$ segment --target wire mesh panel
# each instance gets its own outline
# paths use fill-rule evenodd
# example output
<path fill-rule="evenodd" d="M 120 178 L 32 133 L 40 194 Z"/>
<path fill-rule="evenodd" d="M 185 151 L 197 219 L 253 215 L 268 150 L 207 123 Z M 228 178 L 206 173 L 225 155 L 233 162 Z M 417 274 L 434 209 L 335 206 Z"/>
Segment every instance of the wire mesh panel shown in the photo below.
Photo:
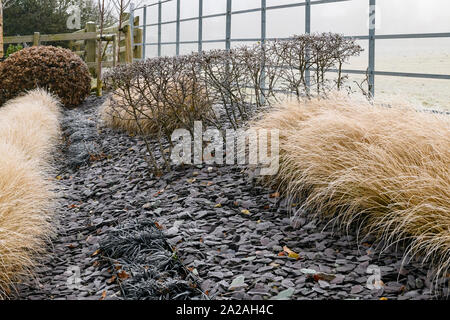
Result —
<path fill-rule="evenodd" d="M 349 17 L 343 16 L 343 19 L 355 19 L 361 25 L 362 21 L 369 21 L 365 31 L 360 34 L 346 34 L 346 37 L 358 40 L 367 52 L 365 63 L 360 63 L 358 69 L 347 69 L 342 71 L 347 74 L 362 75 L 367 76 L 370 93 L 375 94 L 375 76 L 404 77 L 423 79 L 429 79 L 450 80 L 450 74 L 414 72 L 380 71 L 376 69 L 376 46 L 377 40 L 426 39 L 435 39 L 450 38 L 450 32 L 435 32 L 391 34 L 376 34 L 377 24 L 379 20 L 377 16 L 377 0 L 306 0 L 302 1 L 286 0 L 250 0 L 246 1 L 230 0 L 160 0 L 147 3 L 138 7 L 132 7 L 131 17 L 139 15 L 144 23 L 138 27 L 143 28 L 143 58 L 165 55 L 177 55 L 197 51 L 219 48 L 229 50 L 234 44 L 256 42 L 263 44 L 267 41 L 278 39 L 290 39 L 292 34 L 311 33 L 320 28 L 320 24 L 314 24 L 315 13 L 328 12 L 323 8 L 333 6 L 333 10 L 327 11 L 337 16 L 339 7 L 352 6 L 362 10 L 367 9 L 367 15 L 360 10 L 356 16 Z M 283 24 L 271 24 L 272 18 L 277 16 L 282 17 Z M 246 25 L 245 32 L 233 29 L 235 24 Z M 306 70 L 306 79 L 309 79 L 309 70 Z M 336 28 L 343 25 L 336 23 Z M 291 33 L 290 26 L 295 28 Z M 340 12 L 345 14 L 345 9 Z M 325 19 L 330 23 L 331 19 Z"/>

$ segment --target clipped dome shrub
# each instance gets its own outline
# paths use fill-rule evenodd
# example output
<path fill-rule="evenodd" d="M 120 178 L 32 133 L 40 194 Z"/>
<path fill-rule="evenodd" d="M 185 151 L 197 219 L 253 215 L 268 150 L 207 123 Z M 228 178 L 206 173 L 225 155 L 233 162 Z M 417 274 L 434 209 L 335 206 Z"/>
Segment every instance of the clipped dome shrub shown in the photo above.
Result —
<path fill-rule="evenodd" d="M 89 95 L 91 86 L 91 77 L 87 66 L 83 60 L 70 50 L 51 46 L 38 46 L 23 49 L 11 55 L 4 61 L 0 63 L 0 105 L 12 98 L 16 97 L 19 93 L 39 87 L 49 90 L 60 98 L 65 107 L 72 108 L 77 106 Z"/>

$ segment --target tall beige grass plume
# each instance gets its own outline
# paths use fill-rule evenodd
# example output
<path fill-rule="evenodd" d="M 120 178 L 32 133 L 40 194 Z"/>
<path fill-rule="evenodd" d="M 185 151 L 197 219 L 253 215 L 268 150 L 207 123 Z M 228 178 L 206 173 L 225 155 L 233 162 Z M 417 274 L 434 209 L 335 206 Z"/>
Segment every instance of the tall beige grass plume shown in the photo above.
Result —
<path fill-rule="evenodd" d="M 0 109 L 0 139 L 4 141 L 12 144 L 24 151 L 27 156 L 32 159 L 41 159 L 46 162 L 60 136 L 60 132 L 59 121 L 61 113 L 60 105 L 58 100 L 44 90 L 40 89 L 35 89 L 23 96 L 11 100 L 4 104 Z"/>
<path fill-rule="evenodd" d="M 303 208 L 308 208 L 324 217 L 332 219 L 345 228 L 356 223 L 363 226 L 363 232 L 374 234 L 388 245 L 405 244 L 405 256 L 410 254 L 420 257 L 423 262 L 433 266 L 437 276 L 446 276 L 450 266 L 450 118 L 446 115 L 418 111 L 405 104 L 372 104 L 364 100 L 356 100 L 340 94 L 324 99 L 315 98 L 310 101 L 285 103 L 252 124 L 252 129 L 280 129 L 280 169 L 277 174 L 264 180 L 266 184 L 279 189 L 285 196 L 302 200 Z"/>
<path fill-rule="evenodd" d="M 50 185 L 39 170 L 39 163 L 26 157 L 21 149 L 0 140 L 0 154 L 8 156 L 0 156 L 0 298 L 4 298 L 17 282 L 30 274 L 35 264 L 36 254 L 43 253 L 46 241 L 52 234 L 51 216 L 52 212 L 52 200 L 54 196 L 50 190 Z"/>
<path fill-rule="evenodd" d="M 52 221 L 55 194 L 51 191 L 53 187 L 48 176 L 49 162 L 59 137 L 59 121 L 60 111 L 58 101 L 44 90 L 34 90 L 23 96 L 13 99 L 0 108 L 0 260 L 0 299 L 8 297 L 14 289 L 16 284 L 32 273 L 39 254 L 45 252 L 46 244 L 52 235 L 54 228 Z"/>

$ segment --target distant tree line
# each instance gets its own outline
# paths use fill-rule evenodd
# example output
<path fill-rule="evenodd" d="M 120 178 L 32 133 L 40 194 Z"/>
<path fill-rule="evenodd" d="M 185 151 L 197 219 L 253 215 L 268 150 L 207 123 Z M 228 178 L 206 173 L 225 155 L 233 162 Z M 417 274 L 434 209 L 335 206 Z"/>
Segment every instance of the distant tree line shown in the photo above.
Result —
<path fill-rule="evenodd" d="M 99 21 L 99 8 L 96 0 L 9 0 L 8 5 L 3 9 L 4 31 L 4 36 L 25 35 L 33 34 L 35 32 L 39 32 L 42 34 L 49 34 L 71 32 L 76 31 L 67 29 L 67 21 L 71 13 L 69 9 L 72 5 L 80 8 L 81 18 L 81 27 L 83 28 L 86 22 L 91 21 Z M 107 22 L 112 22 L 113 19 L 110 15 Z"/>

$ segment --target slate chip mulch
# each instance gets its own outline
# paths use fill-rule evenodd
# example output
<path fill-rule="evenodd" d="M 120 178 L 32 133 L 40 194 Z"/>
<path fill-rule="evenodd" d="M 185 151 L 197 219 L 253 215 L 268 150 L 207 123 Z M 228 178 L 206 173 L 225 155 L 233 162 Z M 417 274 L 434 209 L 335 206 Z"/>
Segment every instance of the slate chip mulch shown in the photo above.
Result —
<path fill-rule="evenodd" d="M 440 295 L 431 290 L 432 273 L 413 260 L 404 262 L 401 250 L 379 250 L 379 245 L 370 238 L 359 239 L 355 230 L 344 231 L 313 218 L 310 213 L 304 212 L 291 220 L 292 209 L 271 190 L 259 186 L 241 165 L 211 166 L 207 165 L 177 167 L 171 172 L 157 178 L 150 173 L 144 158 L 145 145 L 141 138 L 104 128 L 98 120 L 97 112 L 103 98 L 89 97 L 80 109 L 66 110 L 62 124 L 65 137 L 61 155 L 57 157 L 56 173 L 60 195 L 57 216 L 58 232 L 34 279 L 20 285 L 17 297 L 21 299 L 292 299 L 431 299 L 444 298 L 448 293 L 448 279 L 440 284 L 444 291 Z"/>

